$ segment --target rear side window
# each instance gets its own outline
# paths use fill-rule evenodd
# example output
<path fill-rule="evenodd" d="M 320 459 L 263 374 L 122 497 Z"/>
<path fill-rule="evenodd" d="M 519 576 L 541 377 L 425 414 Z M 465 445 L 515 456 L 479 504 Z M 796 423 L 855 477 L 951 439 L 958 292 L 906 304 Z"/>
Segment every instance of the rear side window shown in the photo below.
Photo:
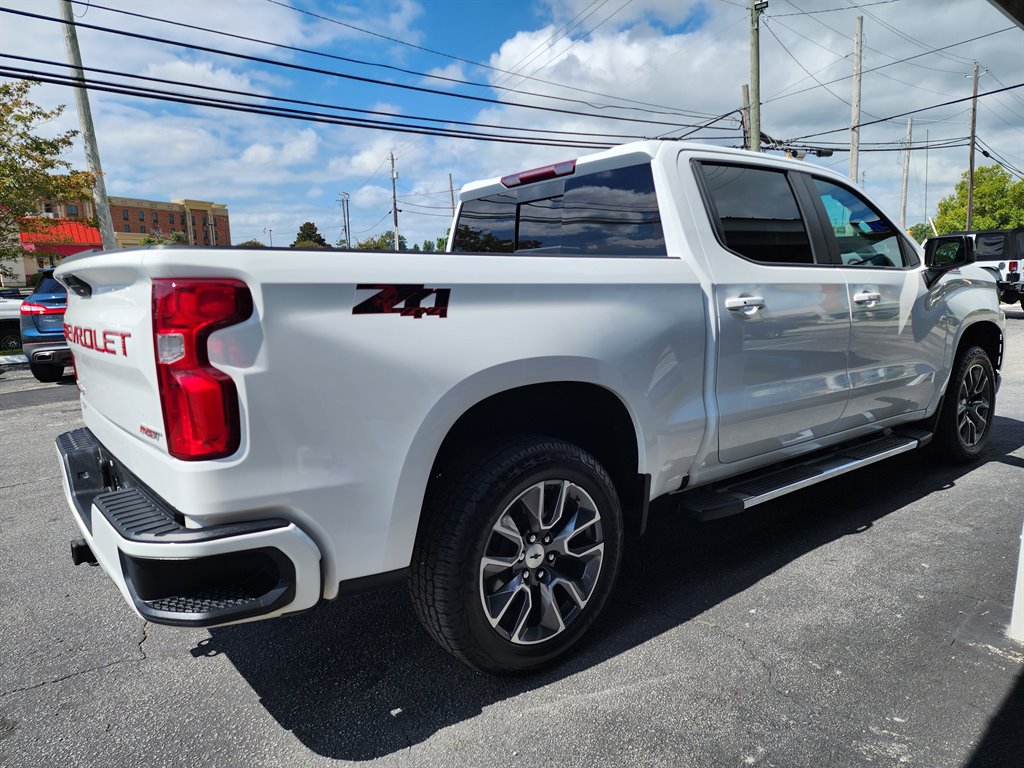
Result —
<path fill-rule="evenodd" d="M 784 172 L 742 166 L 702 163 L 704 183 L 714 210 L 711 215 L 716 219 L 720 236 L 730 250 L 753 261 L 771 264 L 814 264 L 814 259 L 808 235 L 794 194 Z"/>
<path fill-rule="evenodd" d="M 513 252 L 531 255 L 624 256 L 663 256 L 667 254 L 650 164 L 643 164 L 511 189 L 503 193 L 465 202 L 460 213 L 452 250 L 456 252 Z"/>

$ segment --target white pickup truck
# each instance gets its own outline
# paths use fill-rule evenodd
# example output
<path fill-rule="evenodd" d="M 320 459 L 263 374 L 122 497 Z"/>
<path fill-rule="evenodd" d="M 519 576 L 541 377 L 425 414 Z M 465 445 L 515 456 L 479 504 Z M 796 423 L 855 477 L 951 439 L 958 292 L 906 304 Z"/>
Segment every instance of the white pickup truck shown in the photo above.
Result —
<path fill-rule="evenodd" d="M 464 187 L 446 254 L 306 251 L 302 271 L 282 251 L 154 247 L 68 258 L 55 274 L 69 289 L 65 336 L 74 353 L 85 426 L 58 438 L 66 492 L 82 537 L 71 544 L 75 562 L 98 562 L 142 618 L 163 624 L 209 626 L 294 613 L 394 579 L 407 579 L 422 622 L 441 644 L 470 665 L 493 672 L 535 669 L 579 641 L 610 597 L 627 533 L 644 531 L 649 501 L 673 494 L 681 511 L 703 518 L 724 516 L 925 444 L 953 461 L 976 459 L 990 435 L 1003 346 L 1003 322 L 991 274 L 973 265 L 969 237 L 938 238 L 923 252 L 847 179 L 813 166 L 735 150 L 673 142 L 644 142 Z"/>

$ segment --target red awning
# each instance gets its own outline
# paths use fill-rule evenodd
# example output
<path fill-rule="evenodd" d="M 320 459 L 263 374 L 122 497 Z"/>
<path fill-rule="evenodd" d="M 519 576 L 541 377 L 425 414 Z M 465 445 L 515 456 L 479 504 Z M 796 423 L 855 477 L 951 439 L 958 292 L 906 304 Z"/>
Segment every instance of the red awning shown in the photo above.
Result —
<path fill-rule="evenodd" d="M 29 245 L 36 246 L 27 250 L 37 250 L 43 249 L 64 256 L 86 250 L 102 248 L 102 239 L 98 228 L 76 221 L 60 219 L 45 220 L 37 231 L 19 233 L 22 246 Z"/>

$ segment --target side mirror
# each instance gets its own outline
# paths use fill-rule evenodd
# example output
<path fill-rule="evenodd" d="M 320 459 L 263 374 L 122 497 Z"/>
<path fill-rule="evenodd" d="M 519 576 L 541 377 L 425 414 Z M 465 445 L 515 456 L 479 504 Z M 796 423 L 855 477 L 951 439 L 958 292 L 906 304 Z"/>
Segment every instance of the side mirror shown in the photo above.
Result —
<path fill-rule="evenodd" d="M 974 242 L 972 237 L 962 235 L 929 238 L 925 245 L 925 265 L 929 270 L 943 272 L 975 262 Z"/>

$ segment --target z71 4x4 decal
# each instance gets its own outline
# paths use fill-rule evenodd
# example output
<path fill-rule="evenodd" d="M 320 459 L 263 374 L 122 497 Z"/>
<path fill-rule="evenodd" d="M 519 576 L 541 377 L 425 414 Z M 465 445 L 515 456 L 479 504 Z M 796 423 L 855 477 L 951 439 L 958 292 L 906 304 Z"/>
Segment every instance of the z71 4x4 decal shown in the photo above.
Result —
<path fill-rule="evenodd" d="M 354 306 L 352 314 L 398 314 L 402 316 L 410 316 L 418 319 L 426 315 L 431 315 L 443 318 L 447 317 L 448 306 L 451 288 L 427 288 L 422 284 L 357 284 L 357 290 L 375 290 L 375 294 Z M 429 297 L 433 297 L 432 305 L 422 306 L 422 302 Z"/>

